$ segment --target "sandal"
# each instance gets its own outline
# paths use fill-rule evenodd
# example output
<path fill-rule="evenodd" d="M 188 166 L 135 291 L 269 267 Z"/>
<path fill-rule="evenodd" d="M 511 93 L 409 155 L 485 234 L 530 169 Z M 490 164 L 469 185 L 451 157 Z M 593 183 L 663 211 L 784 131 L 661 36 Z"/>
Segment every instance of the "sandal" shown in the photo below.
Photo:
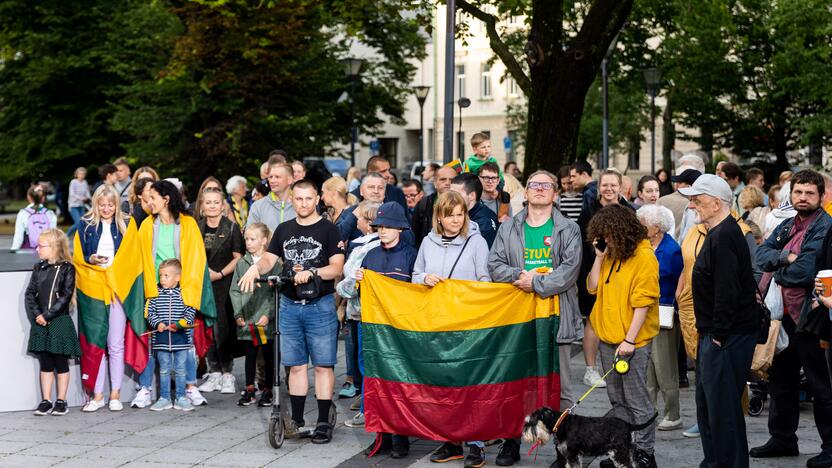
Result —
<path fill-rule="evenodd" d="M 315 429 L 311 437 L 311 442 L 317 444 L 325 444 L 331 442 L 332 438 L 333 429 L 331 425 L 324 422 L 322 422 L 317 424 Z"/>

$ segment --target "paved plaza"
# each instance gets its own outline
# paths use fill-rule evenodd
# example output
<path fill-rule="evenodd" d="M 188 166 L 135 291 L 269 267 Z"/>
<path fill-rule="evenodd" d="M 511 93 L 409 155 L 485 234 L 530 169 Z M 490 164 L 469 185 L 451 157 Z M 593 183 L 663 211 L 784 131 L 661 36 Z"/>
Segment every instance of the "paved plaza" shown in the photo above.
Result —
<path fill-rule="evenodd" d="M 429 462 L 429 454 L 439 443 L 420 441 L 413 442 L 409 459 L 395 460 L 385 457 L 366 459 L 360 452 L 374 439 L 363 430 L 346 427 L 343 422 L 354 414 L 349 408 L 351 400 L 338 400 L 338 424 L 330 445 L 316 445 L 306 440 L 287 440 L 280 450 L 269 447 L 266 433 L 270 408 L 236 407 L 237 395 L 206 394 L 210 404 L 189 413 L 171 410 L 158 413 L 128 408 L 117 414 L 104 409 L 92 414 L 83 414 L 75 407 L 64 417 L 35 417 L 30 412 L 0 413 L 0 467 L 73 467 L 77 468 L 218 466 L 223 467 L 299 467 L 303 468 L 346 467 L 438 467 Z M 701 454 L 699 439 L 687 439 L 679 431 L 657 432 L 656 456 L 659 467 L 697 467 Z M 819 438 L 812 422 L 811 409 L 807 404 L 801 414 L 800 457 L 773 461 L 752 461 L 752 466 L 769 467 L 804 467 L 806 459 L 819 450 Z M 527 455 L 529 447 L 523 444 L 519 467 L 547 467 L 554 458 L 554 446 L 541 447 L 536 457 Z M 585 415 L 602 415 L 609 407 L 605 389 L 596 389 L 581 405 L 579 413 Z M 767 438 L 765 411 L 761 417 L 747 417 L 749 441 L 752 445 L 763 443 Z M 682 390 L 682 412 L 685 428 L 695 421 L 693 388 Z M 317 410 L 311 396 L 306 405 L 306 422 L 314 422 Z M 572 360 L 574 375 L 583 375 L 583 356 L 578 354 Z M 493 466 L 498 446 L 486 448 L 487 466 Z M 243 360 L 237 359 L 235 366 L 238 382 L 242 382 Z M 336 367 L 337 382 L 343 382 L 345 367 Z M 443 465 L 450 467 L 463 467 L 460 461 Z M 339 361 L 343 362 L 343 343 L 339 342 L 341 355 Z M 598 467 L 597 459 L 588 466 Z"/>

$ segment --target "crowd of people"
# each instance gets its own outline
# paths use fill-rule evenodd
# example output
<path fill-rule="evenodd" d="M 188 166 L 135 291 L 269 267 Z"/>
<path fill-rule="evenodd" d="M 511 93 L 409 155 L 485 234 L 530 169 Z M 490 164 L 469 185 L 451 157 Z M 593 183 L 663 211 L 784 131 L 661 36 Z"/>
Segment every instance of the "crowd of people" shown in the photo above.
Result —
<path fill-rule="evenodd" d="M 703 158 L 691 153 L 680 158 L 673 173 L 663 169 L 634 182 L 613 168 L 596 171 L 584 160 L 553 173 L 535 170 L 522 183 L 516 163 L 500 166 L 490 154 L 489 136 L 477 133 L 471 140 L 473 155 L 460 164 L 428 165 L 420 179 L 397 184 L 386 158 L 370 157 L 363 175 L 352 169 L 345 179 L 335 175 L 318 186 L 306 178 L 306 168 L 277 149 L 261 167 L 259 181 L 250 190 L 245 176 L 203 180 L 191 205 L 180 180 L 163 178 L 150 166 L 132 171 L 124 159 L 100 167 L 101 182 L 91 191 L 80 167 L 70 185 L 69 200 L 75 256 L 36 186 L 28 191 L 29 205 L 19 213 L 13 248 L 35 247 L 40 258 L 26 292 L 26 308 L 32 323 L 28 350 L 40 359 L 43 400 L 34 414 L 65 414 L 69 359 L 83 355 L 80 341 L 67 312 L 75 300 L 81 322 L 92 315 L 106 333 L 106 352 L 80 359 L 89 401 L 82 411 L 122 410 L 120 395 L 135 304 L 122 293 L 129 290 L 105 274 L 106 309 L 75 296 L 77 269 L 80 292 L 88 269 L 102 272 L 139 257 L 150 351 L 145 367 L 134 369 L 141 388 L 130 405 L 136 408 L 191 410 L 206 403 L 204 392 L 238 393 L 240 405 L 271 406 L 275 366 L 272 333 L 279 326 L 282 365 L 287 367 L 290 408 L 285 434 L 291 438 L 303 428 L 310 360 L 318 411 L 311 442 L 328 444 L 334 435 L 328 418 L 336 391 L 337 338 L 344 335 L 347 375 L 336 395 L 354 399 L 349 427 L 364 427 L 362 388 L 364 369 L 359 284 L 367 269 L 400 281 L 433 286 L 447 279 L 505 283 L 541 297 L 559 296 L 561 411 L 576 404 L 580 385 L 606 387 L 613 413 L 638 425 L 659 414 L 657 421 L 634 433 L 635 467 L 655 467 L 655 432 L 681 430 L 680 389 L 688 386 L 688 363 L 695 362 L 697 419 L 683 435 L 702 438 L 703 466 L 749 466 L 749 459 L 797 455 L 800 369 L 809 381 L 822 452 L 808 461 L 808 467 L 832 467 L 832 385 L 823 343 L 828 341 L 830 295 L 816 279 L 818 271 L 832 268 L 832 178 L 814 171 L 784 172 L 766 193 L 763 172 L 722 161 L 707 175 Z M 761 335 L 769 336 L 763 301 L 780 322 L 790 344 L 774 357 L 768 376 L 770 441 L 748 451 L 743 403 L 752 357 Z M 429 457 L 433 463 L 464 459 L 465 467 L 483 467 L 486 441 L 448 441 Z M 410 444 L 406 435 L 380 434 L 364 454 L 408 457 Z M 520 438 L 502 440 L 496 464 L 509 467 L 520 459 Z M 275 297 L 255 280 L 268 274 L 286 278 L 279 299 L 279 323 L 275 324 Z M 572 373 L 569 348 L 581 342 L 586 366 L 583 375 Z M 245 383 L 238 385 L 233 374 L 234 356 L 245 356 Z M 606 373 L 621 358 L 629 362 L 629 373 Z M 160 375 L 157 401 L 150 400 L 156 366 Z M 201 328 L 211 328 L 211 345 L 200 345 Z M 53 403 L 50 392 L 57 377 L 57 400 Z M 109 399 L 103 396 L 109 372 Z"/>

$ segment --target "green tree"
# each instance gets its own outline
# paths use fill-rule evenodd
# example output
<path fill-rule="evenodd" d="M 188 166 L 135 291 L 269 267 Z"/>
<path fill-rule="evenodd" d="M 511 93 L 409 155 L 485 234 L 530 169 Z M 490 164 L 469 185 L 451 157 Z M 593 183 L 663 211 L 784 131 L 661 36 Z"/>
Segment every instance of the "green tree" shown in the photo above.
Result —
<path fill-rule="evenodd" d="M 71 174 L 73 166 L 98 164 L 123 154 L 119 145 L 126 137 L 108 126 L 112 113 L 107 100 L 108 90 L 120 83 L 119 77 L 110 72 L 105 65 L 107 59 L 102 47 L 102 38 L 107 35 L 111 17 L 119 14 L 122 5 L 117 2 L 88 0 L 79 2 L 8 0 L 0 3 L 0 85 L 0 179 L 6 181 L 34 179 L 45 174 Z"/>
<path fill-rule="evenodd" d="M 526 126 L 524 170 L 527 174 L 540 168 L 555 170 L 562 164 L 573 161 L 577 155 L 579 131 L 586 95 L 594 81 L 607 50 L 624 23 L 633 5 L 633 0 L 603 0 L 570 2 L 547 0 L 515 0 L 507 1 L 479 0 L 473 1 L 457 0 L 457 7 L 465 13 L 484 22 L 491 47 L 525 95 L 528 103 Z M 524 52 L 528 74 L 497 28 L 498 22 L 520 14 L 527 18 L 528 28 Z"/>

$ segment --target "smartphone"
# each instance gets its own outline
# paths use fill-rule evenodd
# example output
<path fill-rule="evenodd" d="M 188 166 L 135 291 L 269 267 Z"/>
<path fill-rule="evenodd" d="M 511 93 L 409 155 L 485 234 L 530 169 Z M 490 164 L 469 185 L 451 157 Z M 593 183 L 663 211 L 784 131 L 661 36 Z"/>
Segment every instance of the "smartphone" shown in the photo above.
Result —
<path fill-rule="evenodd" d="M 601 252 L 605 251 L 607 247 L 607 243 L 605 239 L 601 238 L 597 238 L 594 242 L 594 246 Z"/>

